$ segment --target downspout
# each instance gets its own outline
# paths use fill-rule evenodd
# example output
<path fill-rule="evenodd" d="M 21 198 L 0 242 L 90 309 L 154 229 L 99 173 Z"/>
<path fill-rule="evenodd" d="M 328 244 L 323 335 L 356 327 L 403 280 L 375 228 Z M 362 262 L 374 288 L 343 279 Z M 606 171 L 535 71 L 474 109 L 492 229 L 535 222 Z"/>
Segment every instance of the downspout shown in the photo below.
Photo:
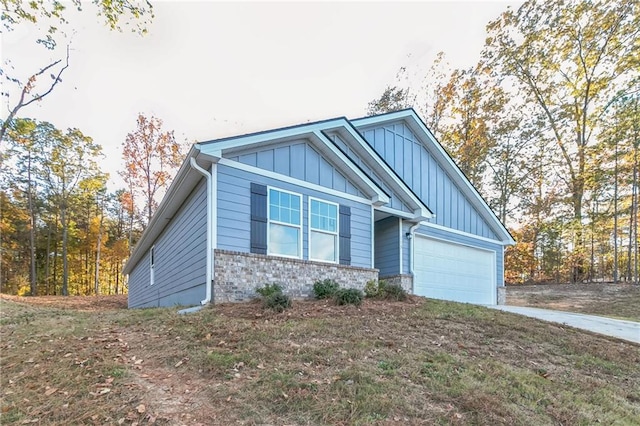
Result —
<path fill-rule="evenodd" d="M 409 232 L 406 233 L 406 236 L 409 240 L 409 274 L 413 275 L 414 271 L 414 254 L 413 256 L 414 248 L 414 233 L 416 229 L 420 226 L 420 222 L 418 222 L 409 228 Z"/>
<path fill-rule="evenodd" d="M 213 235 L 212 228 L 213 218 L 212 211 L 214 194 L 213 193 L 213 178 L 212 174 L 197 164 L 195 157 L 190 157 L 190 166 L 193 168 L 205 177 L 207 181 L 207 219 L 206 256 L 206 295 L 205 299 L 201 301 L 201 305 L 205 305 L 211 302 L 212 296 L 212 292 L 213 270 L 212 266 L 213 244 Z"/>

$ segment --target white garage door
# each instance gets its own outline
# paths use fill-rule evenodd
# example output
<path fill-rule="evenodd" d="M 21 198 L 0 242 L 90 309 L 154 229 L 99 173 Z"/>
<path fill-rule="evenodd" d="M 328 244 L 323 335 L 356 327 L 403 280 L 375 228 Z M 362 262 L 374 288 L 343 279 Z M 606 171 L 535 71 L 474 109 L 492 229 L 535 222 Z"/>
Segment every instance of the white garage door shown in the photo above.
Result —
<path fill-rule="evenodd" d="M 496 304 L 495 252 L 424 237 L 416 235 L 414 243 L 414 290 L 415 294 L 431 298 L 479 304 Z"/>

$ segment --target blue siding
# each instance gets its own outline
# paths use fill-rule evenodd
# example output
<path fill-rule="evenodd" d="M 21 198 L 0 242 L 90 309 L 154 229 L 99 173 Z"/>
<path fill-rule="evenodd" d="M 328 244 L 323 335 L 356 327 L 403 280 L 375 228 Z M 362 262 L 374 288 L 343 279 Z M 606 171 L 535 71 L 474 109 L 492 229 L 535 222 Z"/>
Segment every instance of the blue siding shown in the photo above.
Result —
<path fill-rule="evenodd" d="M 496 252 L 496 286 L 504 286 L 504 247 L 499 244 L 492 243 L 488 241 L 479 240 L 472 237 L 462 235 L 444 230 L 426 226 L 420 226 L 416 231 L 417 234 L 438 238 L 453 242 L 479 248 L 492 250 Z"/>
<path fill-rule="evenodd" d="M 329 136 L 347 155 L 352 161 L 356 164 L 371 178 L 380 186 L 381 186 L 390 197 L 390 202 L 388 206 L 392 208 L 403 212 L 412 213 L 412 211 L 406 204 L 401 201 L 396 193 L 389 188 L 379 176 L 380 175 L 366 163 L 352 150 L 345 143 L 337 134 L 330 134 Z M 412 165 L 410 161 L 408 165 Z M 376 164 L 374 167 L 378 167 Z"/>
<path fill-rule="evenodd" d="M 337 203 L 351 207 L 351 266 L 372 267 L 371 262 L 371 205 L 342 198 L 249 172 L 218 164 L 217 171 L 218 200 L 217 231 L 217 248 L 245 252 L 250 252 L 250 237 L 249 233 L 250 215 L 250 186 L 252 182 L 303 194 L 303 258 L 308 260 L 308 196 Z"/>
<path fill-rule="evenodd" d="M 399 221 L 397 217 L 392 216 L 375 222 L 374 230 L 375 234 L 374 240 L 375 244 L 374 257 L 374 262 L 375 268 L 379 269 L 379 274 L 381 277 L 399 274 L 400 270 L 399 235 Z"/>
<path fill-rule="evenodd" d="M 155 284 L 150 286 L 150 269 L 149 252 L 144 256 L 133 269 L 129 278 L 129 307 L 140 307 L 186 305 L 198 304 L 206 295 L 206 182 L 202 180 L 170 221 L 163 232 L 155 241 Z"/>
<path fill-rule="evenodd" d="M 396 172 L 436 215 L 435 223 L 488 238 L 497 239 L 496 235 L 489 225 L 485 222 L 456 185 L 407 126 L 402 121 L 393 124 L 389 124 L 381 128 L 370 128 L 362 132 L 365 139 L 386 161 Z M 411 167 L 407 167 L 407 160 L 411 156 Z"/>
<path fill-rule="evenodd" d="M 266 170 L 279 173 L 312 183 L 355 195 L 364 197 L 363 192 L 352 182 L 341 173 L 335 166 L 325 159 L 305 140 L 298 140 L 288 143 L 261 149 L 255 152 L 245 152 L 229 157 L 230 160 L 257 167 Z"/>

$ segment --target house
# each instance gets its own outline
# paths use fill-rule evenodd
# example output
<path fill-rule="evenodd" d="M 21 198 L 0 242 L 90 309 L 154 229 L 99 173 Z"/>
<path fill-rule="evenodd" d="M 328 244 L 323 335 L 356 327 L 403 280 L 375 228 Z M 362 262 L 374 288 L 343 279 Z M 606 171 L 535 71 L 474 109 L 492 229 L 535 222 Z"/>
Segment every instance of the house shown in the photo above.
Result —
<path fill-rule="evenodd" d="M 378 278 L 402 285 L 409 292 L 427 297 L 482 304 L 497 304 L 499 289 L 504 286 L 504 247 L 515 243 L 509 233 L 413 110 L 406 110 L 351 120 L 344 117 L 194 144 L 123 270 L 129 277 L 129 307 L 188 305 L 248 300 L 255 297 L 255 288 L 270 283 L 281 283 L 292 297 L 311 296 L 314 281 L 331 277 L 346 286 L 363 288 L 367 281 Z"/>

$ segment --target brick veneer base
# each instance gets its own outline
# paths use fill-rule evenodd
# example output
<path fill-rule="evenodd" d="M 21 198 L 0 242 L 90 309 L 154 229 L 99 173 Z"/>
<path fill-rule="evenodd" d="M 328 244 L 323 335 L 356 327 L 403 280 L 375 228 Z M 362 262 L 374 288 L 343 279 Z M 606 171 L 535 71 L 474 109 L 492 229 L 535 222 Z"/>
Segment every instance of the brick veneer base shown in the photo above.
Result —
<path fill-rule="evenodd" d="M 409 274 L 400 274 L 396 275 L 380 277 L 380 280 L 384 280 L 389 284 L 398 284 L 408 293 L 413 295 L 413 275 Z"/>
<path fill-rule="evenodd" d="M 264 285 L 276 283 L 282 285 L 286 294 L 294 298 L 313 297 L 313 282 L 330 278 L 338 282 L 342 287 L 363 289 L 367 281 L 378 279 L 378 269 L 372 269 L 271 256 L 216 249 L 214 253 L 215 264 L 214 271 L 213 303 L 244 301 L 257 297 L 255 289 Z"/>

